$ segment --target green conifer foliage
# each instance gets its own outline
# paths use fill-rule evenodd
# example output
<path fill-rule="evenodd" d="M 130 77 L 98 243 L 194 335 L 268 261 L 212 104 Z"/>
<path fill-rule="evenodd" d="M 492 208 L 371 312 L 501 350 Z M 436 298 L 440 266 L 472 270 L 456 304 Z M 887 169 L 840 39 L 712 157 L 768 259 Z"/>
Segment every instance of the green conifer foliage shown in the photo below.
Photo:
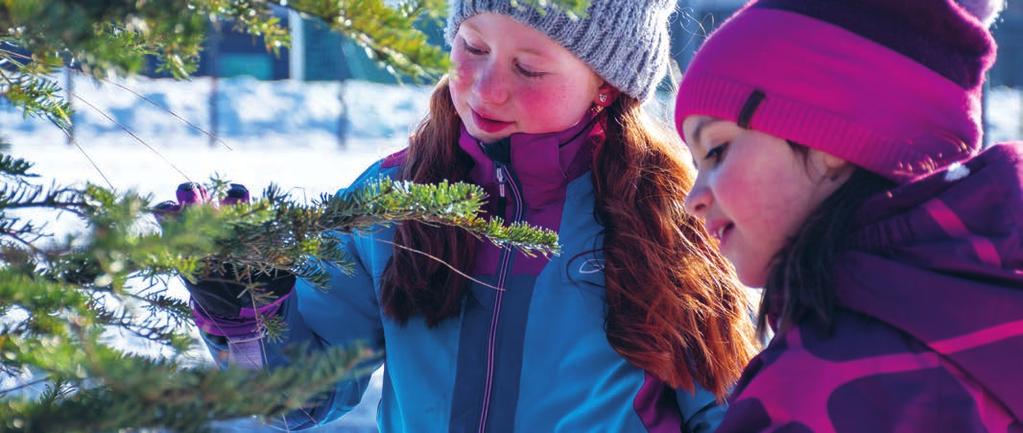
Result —
<path fill-rule="evenodd" d="M 285 270 L 324 284 L 327 267 L 349 268 L 349 260 L 336 246 L 336 233 L 366 232 L 407 220 L 460 227 L 485 240 L 532 255 L 550 256 L 559 253 L 555 232 L 479 217 L 486 196 L 478 186 L 463 184 L 422 185 L 380 179 L 362 189 L 301 204 L 272 186 L 252 203 L 227 207 L 193 206 L 157 226 L 150 198 L 109 185 L 77 188 L 37 184 L 31 162 L 10 156 L 0 137 L 0 359 L 0 377 L 32 375 L 35 381 L 0 391 L 0 432 L 115 432 L 161 428 L 176 431 L 207 431 L 211 421 L 254 415 L 269 418 L 306 406 L 340 379 L 366 373 L 359 366 L 379 355 L 355 346 L 308 356 L 298 347 L 292 366 L 271 371 L 213 370 L 188 364 L 182 354 L 194 343 L 186 332 L 191 324 L 190 306 L 161 289 L 169 278 L 205 278 L 228 265 L 236 269 L 237 281 L 245 284 L 257 273 Z M 157 57 L 160 69 L 182 79 L 193 73 L 209 24 L 229 22 L 248 33 L 262 37 L 271 52 L 289 44 L 287 28 L 272 13 L 272 5 L 286 6 L 319 19 L 361 44 L 392 72 L 417 79 L 432 79 L 448 70 L 447 56 L 440 47 L 430 45 L 414 24 L 421 19 L 443 19 L 447 6 L 444 0 L 294 0 L 275 2 L 255 0 L 125 0 L 99 1 L 47 0 L 0 0 L 0 95 L 27 115 L 44 118 L 66 131 L 72 127 L 71 109 L 51 75 L 69 64 L 99 78 L 137 74 L 149 56 Z M 84 231 L 66 239 L 55 239 L 44 226 L 21 215 L 24 210 L 44 210 L 72 215 L 84 221 Z M 113 328 L 167 347 L 173 355 L 158 359 L 124 352 L 102 337 Z M 547 7 L 552 3 L 579 15 L 585 11 L 587 0 L 521 0 L 524 5 Z M 286 331 L 280 321 L 265 317 L 262 329 L 270 339 Z M 258 285 L 249 284 L 254 303 L 273 301 Z M 32 385 L 45 385 L 47 391 L 35 396 L 19 392 Z M 209 189 L 220 194 L 226 182 L 212 178 Z"/>

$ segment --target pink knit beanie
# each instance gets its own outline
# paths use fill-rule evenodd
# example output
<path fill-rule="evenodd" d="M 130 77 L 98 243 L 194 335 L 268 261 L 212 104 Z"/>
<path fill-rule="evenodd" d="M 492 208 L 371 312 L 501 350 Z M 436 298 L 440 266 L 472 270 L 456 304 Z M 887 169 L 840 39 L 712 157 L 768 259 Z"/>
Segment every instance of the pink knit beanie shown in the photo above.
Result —
<path fill-rule="evenodd" d="M 971 1 L 961 5 L 952 0 L 754 0 L 737 12 L 709 37 L 690 65 L 680 85 L 676 109 L 676 124 L 680 133 L 683 120 L 690 115 L 706 115 L 734 121 L 741 125 L 829 153 L 900 183 L 976 154 L 981 145 L 981 97 L 983 76 L 994 60 L 996 46 L 987 27 L 1002 3 Z"/>

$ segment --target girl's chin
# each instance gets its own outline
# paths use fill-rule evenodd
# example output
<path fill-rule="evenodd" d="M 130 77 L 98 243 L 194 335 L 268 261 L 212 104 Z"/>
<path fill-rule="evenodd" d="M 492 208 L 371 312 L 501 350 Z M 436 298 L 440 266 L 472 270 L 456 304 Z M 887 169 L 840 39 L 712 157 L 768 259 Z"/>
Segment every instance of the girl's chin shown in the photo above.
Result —
<path fill-rule="evenodd" d="M 763 289 L 766 284 L 766 279 L 761 278 L 759 279 L 749 280 L 749 282 L 740 279 L 740 282 L 745 286 L 749 288 L 758 289 Z"/>
<path fill-rule="evenodd" d="M 485 143 L 492 143 L 506 138 L 511 135 L 511 132 L 490 133 L 481 130 L 477 128 L 470 128 L 469 131 L 472 136 L 476 138 Z"/>
<path fill-rule="evenodd" d="M 762 270 L 755 272 L 749 270 L 745 270 L 740 266 L 736 266 L 736 271 L 739 281 L 744 285 L 751 288 L 763 288 L 767 281 L 768 274 L 766 271 Z"/>

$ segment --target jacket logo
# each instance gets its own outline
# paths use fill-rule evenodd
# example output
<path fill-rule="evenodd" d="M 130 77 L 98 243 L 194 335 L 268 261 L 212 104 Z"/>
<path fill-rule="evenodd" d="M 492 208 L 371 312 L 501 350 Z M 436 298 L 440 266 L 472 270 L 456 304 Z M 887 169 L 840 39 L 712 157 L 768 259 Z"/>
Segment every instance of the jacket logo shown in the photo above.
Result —
<path fill-rule="evenodd" d="M 590 258 L 581 263 L 578 272 L 581 274 L 592 274 L 599 273 L 604 271 L 604 260 L 602 259 Z"/>

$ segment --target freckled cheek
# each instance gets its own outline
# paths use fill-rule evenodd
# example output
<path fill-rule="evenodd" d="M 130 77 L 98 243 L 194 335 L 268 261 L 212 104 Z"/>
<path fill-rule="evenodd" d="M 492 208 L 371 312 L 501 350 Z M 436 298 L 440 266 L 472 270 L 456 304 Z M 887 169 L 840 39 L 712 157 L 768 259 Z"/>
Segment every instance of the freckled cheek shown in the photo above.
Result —
<path fill-rule="evenodd" d="M 534 132 L 558 131 L 570 127 L 582 117 L 583 111 L 573 109 L 567 104 L 566 89 L 561 87 L 551 86 L 522 86 L 516 93 L 516 97 L 520 115 L 520 122 Z"/>
<path fill-rule="evenodd" d="M 747 223 L 750 216 L 758 213 L 756 199 L 761 193 L 755 180 L 749 177 L 746 171 L 742 166 L 730 166 L 720 168 L 714 177 L 714 192 L 719 206 L 726 213 L 726 217 L 741 225 Z"/>
<path fill-rule="evenodd" d="M 457 60 L 457 56 L 452 57 L 454 65 L 450 78 L 449 84 L 453 92 L 453 98 L 456 92 L 459 95 L 467 95 L 471 89 L 476 73 L 476 67 L 470 62 Z"/>
<path fill-rule="evenodd" d="M 801 221 L 793 215 L 798 205 L 799 197 L 794 197 L 786 187 L 784 179 L 771 178 L 753 167 L 734 177 L 718 188 L 727 188 L 729 193 L 719 198 L 720 204 L 728 212 L 728 216 L 738 227 L 741 241 L 737 245 L 744 254 L 749 265 L 758 269 L 762 266 L 766 267 L 775 254 L 787 245 L 788 240 L 798 229 Z"/>
<path fill-rule="evenodd" d="M 717 204 L 736 227 L 727 247 L 726 253 L 735 266 L 742 282 L 752 286 L 762 286 L 764 277 L 764 272 L 774 254 L 780 247 L 777 227 L 772 224 L 769 208 L 773 206 L 770 202 L 771 193 L 760 184 L 754 177 L 738 172 L 718 183 L 716 194 Z"/>

